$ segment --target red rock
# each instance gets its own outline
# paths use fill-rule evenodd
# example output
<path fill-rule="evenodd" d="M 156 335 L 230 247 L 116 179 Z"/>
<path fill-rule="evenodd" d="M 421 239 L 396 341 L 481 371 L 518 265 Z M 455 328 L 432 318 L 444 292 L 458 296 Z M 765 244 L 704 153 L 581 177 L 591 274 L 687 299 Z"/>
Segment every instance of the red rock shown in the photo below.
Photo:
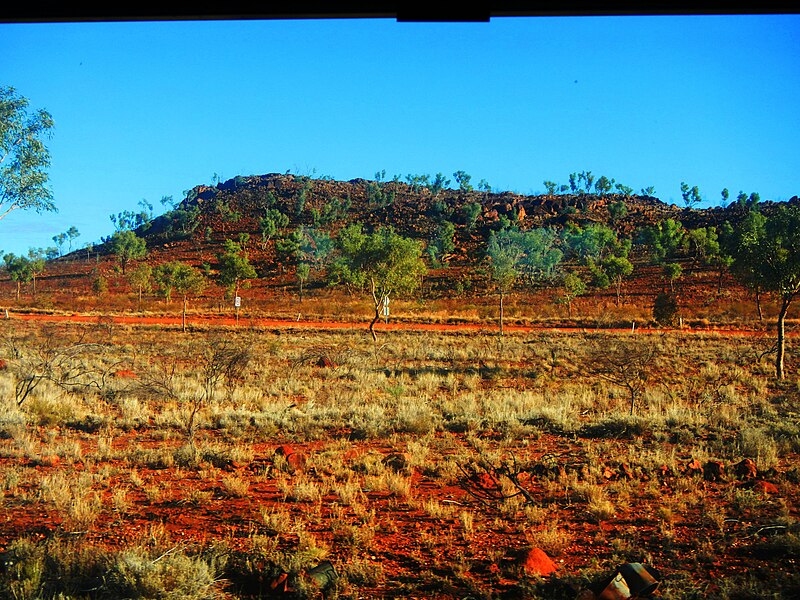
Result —
<path fill-rule="evenodd" d="M 779 493 L 777 486 L 767 481 L 761 480 L 757 480 L 753 486 L 753 490 L 766 494 L 770 495 L 774 495 Z"/>
<path fill-rule="evenodd" d="M 698 474 L 702 472 L 702 466 L 698 459 L 694 459 L 688 463 L 686 467 L 684 472 L 688 475 L 693 475 Z"/>
<path fill-rule="evenodd" d="M 282 445 L 276 449 L 275 454 L 284 456 L 286 462 L 290 473 L 303 470 L 306 465 L 306 458 L 303 453 L 295 450 L 290 445 Z"/>
<path fill-rule="evenodd" d="M 545 577 L 557 571 L 557 566 L 547 555 L 544 551 L 538 548 L 534 548 L 528 552 L 523 565 L 523 569 L 527 575 Z"/>
<path fill-rule="evenodd" d="M 746 458 L 735 465 L 734 472 L 739 479 L 755 479 L 758 473 L 756 464 L 751 458 Z"/>
<path fill-rule="evenodd" d="M 0 359 L 0 371 L 5 370 L 8 368 L 7 363 L 7 361 L 3 359 Z"/>
<path fill-rule="evenodd" d="M 337 365 L 327 356 L 320 356 L 317 361 L 316 366 L 322 368 L 333 368 Z"/>
<path fill-rule="evenodd" d="M 113 376 L 117 378 L 128 379 L 135 379 L 139 377 L 132 371 L 130 370 L 118 370 L 113 373 Z"/>
<path fill-rule="evenodd" d="M 619 476 L 628 479 L 633 479 L 633 473 L 628 464 L 624 463 L 620 463 Z"/>
<path fill-rule="evenodd" d="M 283 445 L 276 448 L 275 453 L 280 455 L 287 456 L 294 453 L 294 449 L 289 445 Z"/>
<path fill-rule="evenodd" d="M 499 483 L 488 474 L 484 472 L 473 475 L 472 480 L 477 488 L 488 490 L 494 490 L 499 489 Z"/>
<path fill-rule="evenodd" d="M 704 478 L 708 481 L 720 481 L 724 479 L 724 464 L 719 461 L 708 461 L 703 467 Z"/>

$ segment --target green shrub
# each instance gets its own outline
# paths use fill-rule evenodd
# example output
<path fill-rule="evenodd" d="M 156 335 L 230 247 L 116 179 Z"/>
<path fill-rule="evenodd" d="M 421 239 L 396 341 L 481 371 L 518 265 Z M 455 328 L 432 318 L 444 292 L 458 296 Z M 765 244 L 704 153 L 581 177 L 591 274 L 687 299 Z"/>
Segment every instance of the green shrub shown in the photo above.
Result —
<path fill-rule="evenodd" d="M 663 291 L 656 297 L 653 308 L 653 318 L 659 325 L 666 326 L 672 326 L 677 322 L 679 310 L 676 298 L 672 295 Z"/>

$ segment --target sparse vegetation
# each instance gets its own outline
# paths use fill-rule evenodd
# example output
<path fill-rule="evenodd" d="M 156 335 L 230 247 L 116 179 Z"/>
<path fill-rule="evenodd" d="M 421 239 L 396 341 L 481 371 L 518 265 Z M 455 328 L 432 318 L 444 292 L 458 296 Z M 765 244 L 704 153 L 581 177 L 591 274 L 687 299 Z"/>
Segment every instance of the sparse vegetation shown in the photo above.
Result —
<path fill-rule="evenodd" d="M 34 298 L 4 270 L 0 285 L 14 312 L 0 323 L 0 503 L 10 516 L 2 525 L 0 592 L 4 597 L 250 598 L 268 595 L 282 586 L 312 598 L 322 584 L 314 577 L 329 559 L 328 597 L 569 597 L 625 561 L 643 561 L 662 570 L 662 593 L 676 598 L 731 597 L 743 589 L 752 597 L 793 597 L 797 581 L 798 411 L 791 315 L 785 340 L 789 357 L 782 381 L 775 377 L 776 340 L 755 321 L 749 285 L 757 281 L 768 318 L 780 315 L 781 294 L 741 263 L 731 272 L 716 257 L 734 257 L 735 232 L 746 231 L 748 204 L 771 216 L 779 212 L 769 203 L 734 204 L 728 225 L 705 223 L 702 209 L 682 212 L 639 198 L 614 179 L 575 172 L 568 187 L 549 182 L 545 213 L 527 198 L 492 192 L 484 180 L 472 191 L 468 174 L 456 172 L 456 191 L 441 174 L 386 181 L 384 171 L 370 184 L 286 177 L 244 177 L 193 190 L 179 207 L 198 210 L 180 237 L 157 217 L 145 232 L 149 256 L 124 275 L 115 255 L 50 262 Z M 235 326 L 218 301 L 237 278 L 215 279 L 230 258 L 246 258 L 252 269 L 237 279 L 252 281 L 253 317 Z M 175 335 L 178 317 L 164 325 L 166 308 L 148 295 L 148 269 L 162 297 L 177 293 L 197 296 L 185 335 Z M 351 323 L 355 315 L 379 310 L 389 294 L 393 320 L 379 343 Z M 547 580 L 527 571 L 520 553 L 540 549 L 564 566 Z M 176 265 L 205 265 L 207 291 L 185 291 L 173 277 Z M 504 237 L 520 242 L 509 280 L 498 278 L 501 255 L 489 250 Z M 505 288 L 502 339 L 491 333 L 497 314 L 491 281 Z M 665 295 L 664 264 L 680 265 L 681 281 Z M 87 274 L 103 283 L 103 311 L 91 294 Z M 297 277 L 307 293 L 301 306 L 291 299 Z M 769 584 L 741 573 L 744 562 L 752 573 L 770 572 Z M 61 310 L 68 302 L 85 311 L 66 320 Z M 53 280 L 73 291 L 68 300 L 55 295 Z M 408 217 L 411 188 L 423 198 Z M 572 314 L 555 304 L 568 294 Z M 651 330 L 677 323 L 679 305 L 683 328 Z M 274 224 L 260 222 L 273 209 Z"/>

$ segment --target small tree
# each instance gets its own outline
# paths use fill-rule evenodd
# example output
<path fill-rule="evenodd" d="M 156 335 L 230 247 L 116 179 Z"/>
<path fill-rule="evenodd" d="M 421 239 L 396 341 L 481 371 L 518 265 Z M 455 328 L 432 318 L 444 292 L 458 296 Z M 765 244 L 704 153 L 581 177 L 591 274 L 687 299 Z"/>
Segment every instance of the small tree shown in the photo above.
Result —
<path fill-rule="evenodd" d="M 686 231 L 680 222 L 672 219 L 666 219 L 656 225 L 646 227 L 641 231 L 640 238 L 642 243 L 650 247 L 653 262 L 656 264 L 662 264 L 668 260 L 675 258 L 685 245 L 686 235 Z"/>
<path fill-rule="evenodd" d="M 674 295 L 662 291 L 655 299 L 653 309 L 653 318 L 660 326 L 673 326 L 678 320 L 679 309 L 677 301 Z"/>
<path fill-rule="evenodd" d="M 615 285 L 616 297 L 616 305 L 619 306 L 621 301 L 621 289 L 623 280 L 632 274 L 633 270 L 633 265 L 626 256 L 610 256 L 602 261 L 601 266 L 602 269 L 609 279 Z"/>
<path fill-rule="evenodd" d="M 477 202 L 469 202 L 462 209 L 462 213 L 464 217 L 464 220 L 467 231 L 472 231 L 474 228 L 476 223 L 482 212 L 482 206 Z"/>
<path fill-rule="evenodd" d="M 590 372 L 627 390 L 630 398 L 630 415 L 634 414 L 635 406 L 638 399 L 643 393 L 647 382 L 657 373 L 656 364 L 661 351 L 660 341 L 656 339 L 639 340 L 626 338 L 610 339 L 606 336 L 594 338 L 588 354 L 589 360 L 587 367 Z"/>
<path fill-rule="evenodd" d="M 448 260 L 447 255 L 451 254 L 455 248 L 454 235 L 455 237 L 455 225 L 449 221 L 443 221 L 439 226 L 433 236 L 428 242 L 427 247 L 427 252 L 433 265 L 447 264 Z"/>
<path fill-rule="evenodd" d="M 691 208 L 703 201 L 698 186 L 693 186 L 691 189 L 685 182 L 681 182 L 681 192 L 683 200 L 687 208 Z"/>
<path fill-rule="evenodd" d="M 218 259 L 219 263 L 218 268 L 218 280 L 221 285 L 226 288 L 229 296 L 237 297 L 243 284 L 247 284 L 248 280 L 257 278 L 257 274 L 254 268 L 250 263 L 247 254 L 239 243 L 234 242 L 231 240 L 225 240 L 223 247 L 223 252 L 218 255 Z"/>
<path fill-rule="evenodd" d="M 21 293 L 21 284 L 30 282 L 33 278 L 33 271 L 31 261 L 27 258 L 23 256 L 17 256 L 10 252 L 3 257 L 7 271 L 12 281 L 16 282 L 16 299 L 19 300 Z"/>
<path fill-rule="evenodd" d="M 146 253 L 146 241 L 142 238 L 138 237 L 134 231 L 126 229 L 114 233 L 111 238 L 110 243 L 111 252 L 117 256 L 121 266 L 123 275 L 126 273 L 127 265 L 133 260 L 137 260 L 145 257 Z"/>
<path fill-rule="evenodd" d="M 59 233 L 51 238 L 56 244 L 58 248 L 59 256 L 63 255 L 63 246 L 67 239 L 67 233 Z"/>
<path fill-rule="evenodd" d="M 153 281 L 153 269 L 147 264 L 142 264 L 128 274 L 128 280 L 131 286 L 138 290 L 138 306 L 141 307 L 143 293 L 152 289 Z"/>
<path fill-rule="evenodd" d="M 681 265 L 677 263 L 664 263 L 662 267 L 664 276 L 669 283 L 671 292 L 674 292 L 674 282 L 682 276 L 683 271 Z"/>
<path fill-rule="evenodd" d="M 594 185 L 595 192 L 598 196 L 602 197 L 610 193 L 613 188 L 615 182 L 614 178 L 610 179 L 603 175 L 598 178 Z"/>
<path fill-rule="evenodd" d="M 453 176 L 459 186 L 459 191 L 464 193 L 473 191 L 473 187 L 470 183 L 471 177 L 472 176 L 461 170 L 454 172 Z"/>
<path fill-rule="evenodd" d="M 332 283 L 342 283 L 368 291 L 372 299 L 374 311 L 374 317 L 368 327 L 374 341 L 378 342 L 374 327 L 380 318 L 380 310 L 391 296 L 413 292 L 420 284 L 426 268 L 422 259 L 422 245 L 415 240 L 403 237 L 390 228 L 380 228 L 371 234 L 364 233 L 362 225 L 357 223 L 349 226 L 341 232 L 336 242 L 338 255 L 330 266 L 330 275 Z"/>
<path fill-rule="evenodd" d="M 45 251 L 41 248 L 36 249 L 30 248 L 28 254 L 28 258 L 30 261 L 30 267 L 32 279 L 33 295 L 36 296 L 36 278 L 44 272 L 46 267 L 46 258 Z"/>
<path fill-rule="evenodd" d="M 308 280 L 310 273 L 310 265 L 306 262 L 300 262 L 297 266 L 296 271 L 296 275 L 298 280 L 299 286 L 299 299 L 302 304 L 303 298 L 303 294 L 305 282 Z"/>
<path fill-rule="evenodd" d="M 586 290 L 586 284 L 579 276 L 573 273 L 566 273 L 562 279 L 562 292 L 561 301 L 568 306 L 568 317 L 572 318 L 572 303 L 575 298 L 584 294 Z"/>
<path fill-rule="evenodd" d="M 775 362 L 775 372 L 778 379 L 784 379 L 785 335 L 785 320 L 791 304 L 800 292 L 800 238 L 797 233 L 800 229 L 800 209 L 795 205 L 781 205 L 769 218 L 753 210 L 735 229 L 732 242 L 733 271 L 736 276 L 747 285 L 757 285 L 760 289 L 776 293 L 779 301 L 779 311 L 777 319 L 777 350 Z"/>
<path fill-rule="evenodd" d="M 289 224 L 289 217 L 278 210 L 279 209 L 271 208 L 266 211 L 266 215 L 259 220 L 259 224 L 261 235 L 261 244 L 262 250 L 266 249 L 269 242 L 278 232 Z"/>
<path fill-rule="evenodd" d="M 81 236 L 78 230 L 75 226 L 71 226 L 65 233 L 68 240 L 69 248 L 69 252 L 73 251 L 72 250 L 72 245 L 74 240 Z"/>
<path fill-rule="evenodd" d="M 609 204 L 608 208 L 610 217 L 612 222 L 616 223 L 625 217 L 628 213 L 627 205 L 621 200 L 616 202 Z"/>
<path fill-rule="evenodd" d="M 180 294 L 183 298 L 182 323 L 182 330 L 186 332 L 186 318 L 188 307 L 188 297 L 201 293 L 206 286 L 206 279 L 199 271 L 187 264 L 179 261 L 173 261 L 159 265 L 154 269 L 153 277 L 159 289 L 165 297 L 165 301 L 169 304 L 173 292 Z"/>
<path fill-rule="evenodd" d="M 506 294 L 511 290 L 521 273 L 521 265 L 525 250 L 517 231 L 507 229 L 492 233 L 488 242 L 487 253 L 491 262 L 491 275 L 496 285 L 500 298 L 500 336 L 504 335 L 504 302 Z"/>

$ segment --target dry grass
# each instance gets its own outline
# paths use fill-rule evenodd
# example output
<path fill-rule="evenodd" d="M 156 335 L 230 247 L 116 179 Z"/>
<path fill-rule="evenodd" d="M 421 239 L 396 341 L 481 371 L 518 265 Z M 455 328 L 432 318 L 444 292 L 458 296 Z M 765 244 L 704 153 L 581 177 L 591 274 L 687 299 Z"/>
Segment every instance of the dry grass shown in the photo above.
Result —
<path fill-rule="evenodd" d="M 630 416 L 631 397 L 625 384 L 591 375 L 598 350 L 595 334 L 539 333 L 498 336 L 419 333 L 387 333 L 376 348 L 362 332 L 230 333 L 231 344 L 246 345 L 253 353 L 246 369 L 222 375 L 212 386 L 198 375 L 208 356 L 201 351 L 220 334 L 199 330 L 180 337 L 153 330 L 91 329 L 79 334 L 67 327 L 51 329 L 15 322 L 0 327 L 21 354 L 31 352 L 44 336 L 56 336 L 60 348 L 84 339 L 105 349 L 89 363 L 93 372 L 131 371 L 137 378 L 107 376 L 99 386 L 64 387 L 43 382 L 18 406 L 13 392 L 22 370 L 8 355 L 9 368 L 0 372 L 0 481 L 5 510 L 44 510 L 56 514 L 60 533 L 101 535 L 106 522 L 127 525 L 144 510 L 213 515 L 226 503 L 246 506 L 236 536 L 252 536 L 251 555 L 237 567 L 240 574 L 262 561 L 296 575 L 322 557 L 332 556 L 341 568 L 343 592 L 397 584 L 379 563 L 390 555 L 383 540 L 408 539 L 410 522 L 419 543 L 407 550 L 415 564 L 435 564 L 462 596 L 476 593 L 475 573 L 492 573 L 490 565 L 504 565 L 503 548 L 535 546 L 589 571 L 598 568 L 575 549 L 589 545 L 602 562 L 653 553 L 670 568 L 681 563 L 676 548 L 701 566 L 725 559 L 727 550 L 759 528 L 788 523 L 787 504 L 761 492 L 741 488 L 730 472 L 722 482 L 704 482 L 702 474 L 684 474 L 690 461 L 720 460 L 728 467 L 748 457 L 786 489 L 797 490 L 791 470 L 800 452 L 797 381 L 775 384 L 750 341 L 709 334 L 668 334 L 660 338 Z M 471 489 L 463 468 L 480 460 L 495 468 L 496 489 L 483 497 L 453 490 Z M 273 449 L 280 443 L 303 449 L 307 462 L 297 469 Z M 645 522 L 650 535 L 622 543 L 606 533 L 632 527 Z M 485 538 L 499 550 L 495 558 L 470 553 L 475 540 Z M 119 567 L 131 573 L 146 570 L 139 551 Z M 307 357 L 323 351 L 338 357 L 335 366 L 319 366 Z M 605 334 L 621 343 L 630 343 L 630 334 Z M 180 568 L 204 570 L 202 564 L 186 562 Z M 412 586 L 404 593 L 420 595 Z"/>

